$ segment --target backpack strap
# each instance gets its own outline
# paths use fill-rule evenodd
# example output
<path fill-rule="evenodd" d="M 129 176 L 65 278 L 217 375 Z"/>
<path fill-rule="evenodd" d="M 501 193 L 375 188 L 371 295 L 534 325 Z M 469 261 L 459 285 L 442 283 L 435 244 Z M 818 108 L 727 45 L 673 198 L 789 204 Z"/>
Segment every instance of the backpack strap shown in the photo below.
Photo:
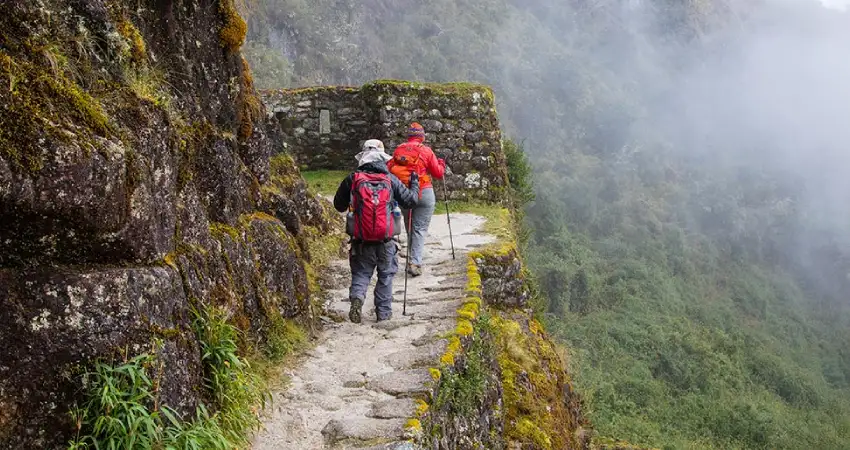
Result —
<path fill-rule="evenodd" d="M 358 173 L 361 173 L 358 171 L 354 171 L 351 176 L 352 176 L 352 180 L 351 185 L 350 192 L 349 211 L 353 211 L 354 207 L 354 197 Z"/>

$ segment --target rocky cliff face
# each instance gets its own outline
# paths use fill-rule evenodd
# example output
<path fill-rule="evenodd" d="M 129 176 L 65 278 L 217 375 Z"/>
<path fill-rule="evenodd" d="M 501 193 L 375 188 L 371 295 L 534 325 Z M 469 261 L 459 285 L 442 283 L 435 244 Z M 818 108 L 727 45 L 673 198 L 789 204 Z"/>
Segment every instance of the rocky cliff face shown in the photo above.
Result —
<path fill-rule="evenodd" d="M 190 327 L 193 310 L 209 304 L 225 308 L 233 321 L 254 340 L 263 340 L 263 326 L 281 317 L 309 316 L 311 274 L 308 238 L 329 232 L 325 206 L 308 194 L 291 159 L 275 155 L 275 128 L 265 125 L 263 106 L 253 88 L 249 68 L 239 52 L 246 29 L 231 0 L 160 1 L 142 0 L 130 4 L 111 0 L 42 0 L 0 3 L 0 224 L 0 402 L 0 448 L 60 448 L 74 428 L 67 411 L 79 398 L 78 374 L 92 361 L 116 358 L 119 350 L 132 354 L 155 350 L 161 363 L 160 400 L 182 412 L 192 411 L 203 397 L 199 347 Z"/>

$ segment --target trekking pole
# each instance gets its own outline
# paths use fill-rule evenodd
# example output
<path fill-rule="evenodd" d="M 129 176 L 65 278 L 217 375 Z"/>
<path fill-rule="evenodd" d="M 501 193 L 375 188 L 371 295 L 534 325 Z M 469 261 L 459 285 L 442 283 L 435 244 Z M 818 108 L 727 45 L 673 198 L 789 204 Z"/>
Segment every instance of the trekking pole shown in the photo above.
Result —
<path fill-rule="evenodd" d="M 455 254 L 455 249 L 453 243 L 453 238 L 452 234 L 450 216 L 449 205 L 447 184 L 445 179 L 443 179 L 444 195 L 444 199 L 446 207 L 447 219 L 448 226 L 450 239 L 450 243 L 452 252 L 452 260 L 456 259 Z"/>
<path fill-rule="evenodd" d="M 410 255 L 412 243 L 412 239 L 411 236 L 413 224 L 412 221 L 412 209 L 410 209 L 408 215 L 408 219 L 407 237 L 406 235 L 407 243 L 406 255 L 405 272 L 404 286 L 403 307 L 403 316 L 407 316 L 406 311 L 406 304 L 408 285 L 408 270 L 410 263 Z"/>

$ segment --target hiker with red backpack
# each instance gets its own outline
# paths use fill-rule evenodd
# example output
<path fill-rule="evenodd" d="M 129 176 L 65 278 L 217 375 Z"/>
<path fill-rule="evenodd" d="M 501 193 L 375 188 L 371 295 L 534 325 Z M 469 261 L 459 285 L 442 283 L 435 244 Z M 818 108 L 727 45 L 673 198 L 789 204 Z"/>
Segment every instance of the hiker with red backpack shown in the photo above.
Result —
<path fill-rule="evenodd" d="M 410 248 L 410 261 L 408 261 L 408 273 L 415 277 L 422 274 L 422 260 L 425 242 L 430 224 L 436 205 L 436 198 L 431 180 L 432 178 L 443 179 L 446 166 L 445 160 L 437 158 L 432 149 L 424 144 L 425 135 L 424 128 L 419 123 L 413 122 L 407 132 L 408 140 L 395 149 L 392 160 L 387 163 L 390 172 L 407 185 L 413 174 L 416 174 L 419 181 L 419 202 L 413 209 L 403 211 L 406 229 L 412 229 L 412 236 L 408 236 L 407 244 Z"/>
<path fill-rule="evenodd" d="M 362 319 L 361 311 L 372 275 L 377 268 L 377 282 L 374 292 L 375 309 L 378 322 L 392 318 L 392 282 L 398 268 L 397 256 L 398 246 L 394 238 L 401 233 L 401 221 L 394 220 L 394 210 L 398 206 L 409 209 L 415 207 L 419 200 L 419 185 L 418 176 L 410 177 L 409 189 L 395 176 L 389 173 L 386 163 L 391 158 L 384 150 L 384 144 L 379 140 L 372 139 L 365 142 L 361 152 L 357 154 L 358 168 L 342 181 L 334 197 L 334 207 L 341 212 L 347 211 L 346 230 L 351 237 L 351 247 L 349 257 L 352 279 L 349 294 L 350 305 L 349 318 L 353 323 L 360 323 Z"/>

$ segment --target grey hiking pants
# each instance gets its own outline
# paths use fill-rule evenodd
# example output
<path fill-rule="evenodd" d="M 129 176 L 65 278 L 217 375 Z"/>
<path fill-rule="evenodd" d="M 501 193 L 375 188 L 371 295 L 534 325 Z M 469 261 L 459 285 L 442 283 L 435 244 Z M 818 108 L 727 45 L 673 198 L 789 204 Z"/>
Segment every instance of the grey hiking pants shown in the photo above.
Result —
<path fill-rule="evenodd" d="M 398 269 L 397 256 L 398 248 L 396 242 L 391 240 L 385 243 L 368 244 L 352 243 L 349 255 L 349 259 L 352 277 L 349 298 L 365 299 L 368 287 L 373 273 L 377 270 L 377 282 L 374 292 L 374 300 L 376 313 L 379 320 L 388 319 L 392 314 L 393 279 Z"/>
<path fill-rule="evenodd" d="M 417 205 L 413 208 L 412 216 L 413 228 L 412 239 L 409 235 L 407 245 L 410 245 L 410 264 L 421 265 L 426 237 L 427 237 L 431 219 L 435 210 L 436 200 L 434 189 L 431 187 L 421 190 L 422 195 Z M 410 224 L 408 223 L 409 213 L 410 210 L 402 210 L 405 223 L 405 230 L 410 230 Z"/>

